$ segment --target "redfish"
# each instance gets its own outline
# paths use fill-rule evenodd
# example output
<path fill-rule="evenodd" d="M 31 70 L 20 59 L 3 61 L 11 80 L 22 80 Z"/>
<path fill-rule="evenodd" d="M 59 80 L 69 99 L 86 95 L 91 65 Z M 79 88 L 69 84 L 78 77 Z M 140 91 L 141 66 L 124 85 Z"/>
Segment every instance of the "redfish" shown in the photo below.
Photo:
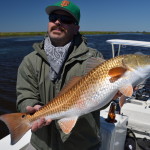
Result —
<path fill-rule="evenodd" d="M 118 91 L 124 95 L 129 97 L 132 96 L 133 91 L 133 87 L 137 85 L 144 80 L 150 76 L 150 55 L 139 55 L 132 54 L 128 55 L 122 55 L 108 60 L 101 63 L 98 59 L 91 58 L 91 63 L 89 63 L 88 68 L 95 68 L 87 72 L 87 74 L 82 77 L 74 77 L 61 91 L 56 97 L 38 111 L 33 114 L 21 113 L 17 113 L 7 114 L 0 116 L 0 120 L 4 121 L 8 127 L 11 135 L 11 143 L 12 145 L 19 141 L 24 134 L 30 129 L 34 121 L 36 121 L 40 118 L 44 116 L 47 121 L 47 119 L 58 120 L 58 123 L 63 132 L 67 134 L 71 132 L 77 121 L 80 116 L 99 109 L 103 107 L 111 101 Z M 97 62 L 99 63 L 92 63 Z"/>

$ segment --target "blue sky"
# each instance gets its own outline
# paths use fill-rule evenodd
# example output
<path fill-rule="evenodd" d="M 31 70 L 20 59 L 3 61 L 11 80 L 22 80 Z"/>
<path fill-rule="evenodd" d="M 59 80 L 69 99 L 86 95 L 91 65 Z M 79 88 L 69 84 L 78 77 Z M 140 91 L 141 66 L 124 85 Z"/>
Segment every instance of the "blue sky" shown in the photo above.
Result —
<path fill-rule="evenodd" d="M 80 31 L 143 31 L 150 32 L 150 0 L 71 0 L 80 7 L 81 11 Z M 0 7 L 0 32 L 25 32 L 47 31 L 48 16 L 45 12 L 45 7 L 52 4 L 57 2 L 57 0 L 1 0 Z"/>

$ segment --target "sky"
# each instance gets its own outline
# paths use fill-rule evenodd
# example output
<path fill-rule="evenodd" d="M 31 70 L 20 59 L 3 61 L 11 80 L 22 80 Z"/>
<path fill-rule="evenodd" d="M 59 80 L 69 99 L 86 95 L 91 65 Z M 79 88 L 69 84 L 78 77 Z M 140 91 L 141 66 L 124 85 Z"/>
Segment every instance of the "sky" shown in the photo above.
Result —
<path fill-rule="evenodd" d="M 150 0 L 70 0 L 74 3 L 80 7 L 81 14 L 80 27 L 80 31 L 114 31 L 123 32 L 121 31 L 130 32 L 137 32 L 137 31 L 141 32 L 145 31 L 146 32 L 150 32 Z M 45 8 L 49 5 L 52 5 L 60 0 L 1 0 L 0 5 L 0 32 L 39 32 L 43 31 L 43 32 L 47 31 L 48 17 L 45 12 Z"/>

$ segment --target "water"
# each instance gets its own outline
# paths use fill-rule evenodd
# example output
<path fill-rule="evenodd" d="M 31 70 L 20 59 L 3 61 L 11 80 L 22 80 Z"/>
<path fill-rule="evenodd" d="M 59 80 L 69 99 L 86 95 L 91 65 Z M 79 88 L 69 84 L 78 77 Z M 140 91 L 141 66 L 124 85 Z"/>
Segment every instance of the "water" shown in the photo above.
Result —
<path fill-rule="evenodd" d="M 24 56 L 31 52 L 32 50 L 32 45 L 33 43 L 42 39 L 42 37 L 14 37 L 9 38 L 0 38 L 0 115 L 4 113 L 6 113 L 15 112 L 16 90 L 15 91 L 16 81 L 17 71 L 18 67 Z"/>
<path fill-rule="evenodd" d="M 33 37 L 14 37 L 0 38 L 0 115 L 2 114 L 16 112 L 16 108 L 15 104 L 16 98 L 16 83 L 17 71 L 18 67 L 22 60 L 24 56 L 33 51 L 32 47 L 33 43 L 38 42 L 39 42 L 44 39 L 43 38 L 42 36 L 37 36 Z M 88 44 L 88 46 L 95 48 L 102 52 L 102 53 L 106 59 L 111 58 L 111 45 L 108 43 L 106 43 L 106 40 L 111 39 L 122 39 L 135 40 L 146 41 L 150 41 L 150 35 L 140 34 L 117 34 L 115 35 L 88 35 L 86 36 Z M 121 54 L 125 54 L 132 53 L 139 51 L 144 53 L 145 54 L 150 54 L 150 48 L 132 47 L 125 47 L 127 48 L 122 48 Z"/>

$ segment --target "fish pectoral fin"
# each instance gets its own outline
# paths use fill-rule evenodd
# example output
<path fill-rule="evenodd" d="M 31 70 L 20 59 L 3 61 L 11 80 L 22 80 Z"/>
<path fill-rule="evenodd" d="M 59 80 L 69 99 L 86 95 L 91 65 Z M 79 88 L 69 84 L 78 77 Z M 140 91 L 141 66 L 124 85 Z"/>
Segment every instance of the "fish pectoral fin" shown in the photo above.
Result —
<path fill-rule="evenodd" d="M 108 80 L 112 83 L 118 80 L 121 76 L 117 75 L 119 76 L 112 77 Z"/>
<path fill-rule="evenodd" d="M 129 85 L 124 85 L 123 87 L 119 88 L 119 90 L 124 96 L 131 97 L 133 93 L 133 89 L 132 85 L 128 84 Z"/>
<path fill-rule="evenodd" d="M 108 73 L 109 76 L 111 77 L 109 81 L 112 83 L 118 80 L 127 70 L 126 68 L 120 67 L 116 67 L 111 69 L 110 69 Z"/>
<path fill-rule="evenodd" d="M 110 69 L 108 73 L 109 76 L 112 77 L 121 76 L 128 70 L 126 68 L 120 67 L 116 67 L 111 69 Z"/>
<path fill-rule="evenodd" d="M 77 121 L 78 117 L 74 117 L 70 118 L 64 118 L 59 120 L 58 123 L 60 127 L 65 134 L 69 134 L 75 125 Z"/>

